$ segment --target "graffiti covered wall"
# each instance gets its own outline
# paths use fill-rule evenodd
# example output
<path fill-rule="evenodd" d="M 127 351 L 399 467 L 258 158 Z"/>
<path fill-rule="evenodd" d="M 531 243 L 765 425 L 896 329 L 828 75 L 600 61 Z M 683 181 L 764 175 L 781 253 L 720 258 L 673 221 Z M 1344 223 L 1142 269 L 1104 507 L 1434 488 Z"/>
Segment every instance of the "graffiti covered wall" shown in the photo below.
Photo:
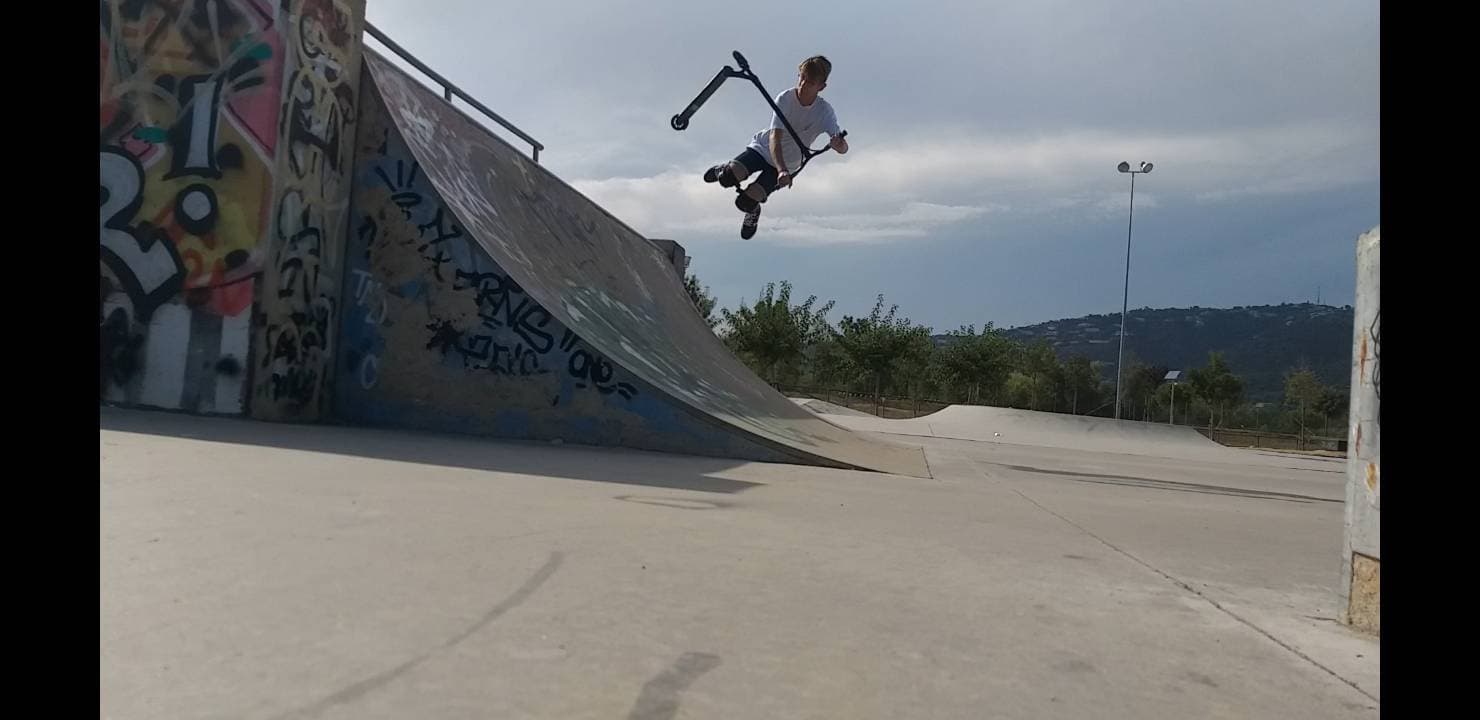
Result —
<path fill-rule="evenodd" d="M 278 128 L 279 143 L 269 245 L 256 317 L 254 321 L 251 414 L 258 419 L 317 421 L 327 413 L 340 297 L 340 277 L 354 149 L 361 39 L 364 20 L 364 0 L 282 0 L 289 9 L 283 22 L 289 31 L 283 99 Z"/>
<path fill-rule="evenodd" d="M 557 321 L 497 266 L 447 208 L 386 115 L 368 72 L 361 82 L 362 102 L 343 298 L 344 305 L 335 407 L 339 417 L 352 422 L 532 439 L 781 461 L 787 458 L 702 422 L 652 391 Z"/>
<path fill-rule="evenodd" d="M 104 0 L 100 15 L 100 395 L 108 401 L 205 412 L 242 412 L 254 283 L 262 267 L 277 142 L 284 42 L 275 4 L 267 0 L 160 1 Z"/>

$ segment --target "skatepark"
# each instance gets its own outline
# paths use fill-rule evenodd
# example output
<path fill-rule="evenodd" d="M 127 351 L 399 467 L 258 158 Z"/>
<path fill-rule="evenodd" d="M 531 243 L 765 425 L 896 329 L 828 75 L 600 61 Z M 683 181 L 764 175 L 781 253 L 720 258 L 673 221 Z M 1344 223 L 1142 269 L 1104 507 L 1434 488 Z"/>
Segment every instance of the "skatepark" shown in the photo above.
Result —
<path fill-rule="evenodd" d="M 1336 622 L 1343 477 L 1340 460 L 1274 457 L 1244 450 L 1245 463 L 910 436 L 923 447 L 933 477 L 355 428 L 294 426 L 106 409 L 102 419 L 103 696 L 115 716 L 364 717 L 1118 717 L 1376 717 L 1380 646 Z"/>
<path fill-rule="evenodd" d="M 262 43 L 232 45 L 259 64 L 230 76 L 262 78 L 235 96 L 194 75 L 175 130 L 158 134 L 134 105 L 103 103 L 100 326 L 100 689 L 103 717 L 365 718 L 370 717 L 688 718 L 871 717 L 1377 717 L 1380 704 L 1378 639 L 1343 625 L 1342 553 L 1349 495 L 1346 459 L 1223 447 L 1187 427 L 961 405 L 911 420 L 885 420 L 781 395 L 736 359 L 693 309 L 672 256 L 577 191 L 431 86 L 363 41 L 363 3 L 227 4 Z M 115 7 L 102 26 L 104 65 L 133 50 L 149 19 Z M 197 151 L 204 125 L 239 154 L 223 164 Z M 139 78 L 104 75 L 104 97 L 125 97 Z M 175 243 L 147 241 L 146 216 L 175 233 Z M 131 57 L 138 69 L 184 61 Z"/>

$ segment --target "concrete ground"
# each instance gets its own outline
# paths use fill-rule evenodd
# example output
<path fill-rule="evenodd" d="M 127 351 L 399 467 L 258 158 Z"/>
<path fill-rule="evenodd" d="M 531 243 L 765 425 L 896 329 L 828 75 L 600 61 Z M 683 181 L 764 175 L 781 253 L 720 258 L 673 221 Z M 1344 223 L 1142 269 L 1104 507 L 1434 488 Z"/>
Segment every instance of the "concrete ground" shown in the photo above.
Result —
<path fill-rule="evenodd" d="M 1334 621 L 1342 534 L 1343 462 L 1323 459 L 1242 464 L 938 438 L 889 436 L 924 445 L 934 478 L 332 427 L 284 425 L 101 409 L 100 574 L 102 718 L 939 718 L 1376 718 L 1380 656 L 1377 640 L 1350 633 Z"/>

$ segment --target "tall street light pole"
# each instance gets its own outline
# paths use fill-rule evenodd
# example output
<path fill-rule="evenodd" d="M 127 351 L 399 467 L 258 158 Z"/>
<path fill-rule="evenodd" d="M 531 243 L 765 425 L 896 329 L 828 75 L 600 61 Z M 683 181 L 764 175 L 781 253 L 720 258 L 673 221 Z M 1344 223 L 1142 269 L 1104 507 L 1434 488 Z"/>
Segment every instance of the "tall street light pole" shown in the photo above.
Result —
<path fill-rule="evenodd" d="M 1126 331 L 1126 317 L 1128 301 L 1128 289 L 1130 265 L 1131 235 L 1133 224 L 1135 175 L 1152 172 L 1153 167 L 1152 163 L 1141 162 L 1139 169 L 1132 169 L 1128 162 L 1121 162 L 1118 166 L 1119 172 L 1131 174 L 1130 216 L 1128 224 L 1126 262 L 1119 349 L 1117 369 L 1115 418 L 1120 419 L 1121 413 L 1123 366 Z"/>

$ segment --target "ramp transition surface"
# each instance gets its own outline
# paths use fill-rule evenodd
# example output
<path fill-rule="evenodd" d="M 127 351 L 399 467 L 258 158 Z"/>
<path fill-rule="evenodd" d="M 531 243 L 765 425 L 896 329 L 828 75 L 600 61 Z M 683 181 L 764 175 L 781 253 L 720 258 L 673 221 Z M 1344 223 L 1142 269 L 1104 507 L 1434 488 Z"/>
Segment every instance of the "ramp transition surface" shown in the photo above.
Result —
<path fill-rule="evenodd" d="M 932 437 L 1103 452 L 1205 460 L 1247 460 L 1251 454 L 1217 444 L 1191 427 L 987 406 L 952 405 L 932 414 L 912 419 L 883 419 L 871 416 L 859 417 L 848 415 L 830 416 L 834 422 L 859 431 Z"/>

